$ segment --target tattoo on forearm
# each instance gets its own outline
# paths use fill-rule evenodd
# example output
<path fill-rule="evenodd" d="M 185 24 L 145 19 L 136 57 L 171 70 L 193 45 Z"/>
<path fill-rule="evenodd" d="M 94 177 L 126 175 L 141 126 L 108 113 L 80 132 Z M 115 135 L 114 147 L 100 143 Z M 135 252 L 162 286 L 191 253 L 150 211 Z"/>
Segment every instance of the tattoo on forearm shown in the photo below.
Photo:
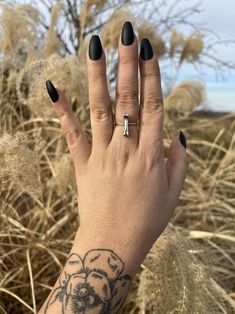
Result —
<path fill-rule="evenodd" d="M 97 314 L 115 314 L 121 311 L 130 287 L 131 279 L 131 275 L 123 275 L 124 267 L 124 263 L 112 250 L 102 249 L 94 249 L 87 252 L 83 259 L 78 255 L 74 253 L 69 256 L 65 269 L 61 274 L 59 280 L 59 287 L 55 288 L 46 305 L 45 313 L 58 313 L 53 311 L 53 308 L 57 309 L 59 304 L 62 314 L 72 313 L 73 314 Z"/>

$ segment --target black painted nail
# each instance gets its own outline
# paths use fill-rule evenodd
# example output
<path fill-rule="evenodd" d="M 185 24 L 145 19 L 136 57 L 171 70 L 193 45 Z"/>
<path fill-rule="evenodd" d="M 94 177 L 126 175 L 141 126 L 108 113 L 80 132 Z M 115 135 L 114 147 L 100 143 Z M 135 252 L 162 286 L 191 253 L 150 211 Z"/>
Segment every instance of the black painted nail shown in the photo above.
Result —
<path fill-rule="evenodd" d="M 102 54 L 102 45 L 100 39 L 98 35 L 92 35 L 92 36 L 89 43 L 89 58 L 92 60 L 97 60 L 101 58 Z"/>
<path fill-rule="evenodd" d="M 186 148 L 187 144 L 186 146 L 186 138 L 183 132 L 180 130 L 179 137 L 179 139 L 182 145 Z"/>
<path fill-rule="evenodd" d="M 147 38 L 143 38 L 145 39 L 142 39 L 141 44 L 140 54 L 142 59 L 144 60 L 148 60 L 152 58 L 153 56 L 153 52 L 152 47 L 150 42 Z"/>
<path fill-rule="evenodd" d="M 123 45 L 131 45 L 134 41 L 134 33 L 132 25 L 129 21 L 128 21 L 124 23 L 122 30 L 121 40 Z"/>
<path fill-rule="evenodd" d="M 56 89 L 50 80 L 47 80 L 46 83 L 47 90 L 50 97 L 53 102 L 54 102 L 58 101 L 59 97 L 58 93 Z"/>

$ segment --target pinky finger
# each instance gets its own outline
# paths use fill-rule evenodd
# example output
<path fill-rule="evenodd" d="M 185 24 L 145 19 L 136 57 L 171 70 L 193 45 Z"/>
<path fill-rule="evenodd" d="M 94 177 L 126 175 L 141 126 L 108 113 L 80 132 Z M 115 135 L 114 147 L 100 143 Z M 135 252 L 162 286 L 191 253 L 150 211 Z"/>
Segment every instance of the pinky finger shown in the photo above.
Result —
<path fill-rule="evenodd" d="M 186 152 L 186 141 L 185 136 L 183 143 L 180 141 L 179 136 L 175 136 L 170 146 L 169 151 L 168 157 L 166 163 L 167 174 L 168 180 L 168 189 L 169 193 L 168 202 L 170 203 L 170 207 L 174 210 L 178 203 L 179 199 L 185 180 L 189 164 L 189 159 Z"/>
<path fill-rule="evenodd" d="M 81 128 L 80 124 L 76 118 L 74 113 L 71 108 L 71 106 L 62 91 L 56 89 L 50 80 L 46 80 L 46 85 L 48 93 L 53 103 L 53 108 L 56 114 L 60 120 L 62 131 L 66 139 L 71 156 L 76 167 L 80 168 L 80 166 L 82 167 L 87 161 L 91 151 L 91 145 L 88 141 L 86 134 L 82 128 Z"/>

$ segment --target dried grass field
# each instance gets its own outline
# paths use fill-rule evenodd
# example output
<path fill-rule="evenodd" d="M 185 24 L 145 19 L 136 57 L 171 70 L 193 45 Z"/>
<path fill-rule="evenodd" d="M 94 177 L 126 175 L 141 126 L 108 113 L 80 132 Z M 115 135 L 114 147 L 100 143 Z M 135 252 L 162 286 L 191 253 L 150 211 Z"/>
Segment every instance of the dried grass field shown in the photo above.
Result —
<path fill-rule="evenodd" d="M 85 31 L 95 23 L 94 11 L 90 11 L 91 4 L 95 4 L 96 13 L 103 9 L 108 1 L 85 1 L 79 18 L 79 35 L 76 42 L 75 31 L 68 6 L 58 4 L 51 7 L 49 24 L 44 26 L 38 9 L 30 5 L 0 3 L 0 160 L 0 313 L 14 314 L 27 313 L 37 313 L 57 278 L 64 265 L 79 223 L 77 190 L 73 166 L 59 122 L 54 113 L 45 87 L 45 81 L 49 79 L 62 89 L 70 100 L 77 117 L 91 139 L 87 85 L 86 54 L 89 39 L 84 36 Z M 180 200 L 169 225 L 148 254 L 133 282 L 125 307 L 124 313 L 168 314 L 172 313 L 201 314 L 235 313 L 235 118 L 235 113 L 215 116 L 192 114 L 193 109 L 205 99 L 205 86 L 198 80 L 177 83 L 165 96 L 164 147 L 166 154 L 172 137 L 182 129 L 187 138 L 187 150 L 190 161 L 188 172 Z M 123 7 L 114 10 L 108 22 L 101 27 L 102 43 L 107 52 L 107 61 L 112 70 L 112 49 L 116 49 L 122 23 L 127 20 L 133 21 L 140 40 L 145 37 L 149 38 L 159 58 L 177 59 L 179 67 L 185 60 L 201 63 L 200 57 L 208 47 L 205 39 L 194 30 L 188 38 L 175 31 L 174 17 L 168 16 L 172 30 L 166 43 L 154 24 L 147 20 L 137 23 L 129 10 Z M 64 15 L 71 24 L 71 36 L 74 46 L 66 44 L 56 27 L 60 15 Z M 211 58 L 211 66 L 230 67 L 229 63 Z M 110 85 L 116 72 L 110 71 Z M 77 1 L 68 1 L 72 6 Z M 181 23 L 186 22 L 181 15 Z"/>

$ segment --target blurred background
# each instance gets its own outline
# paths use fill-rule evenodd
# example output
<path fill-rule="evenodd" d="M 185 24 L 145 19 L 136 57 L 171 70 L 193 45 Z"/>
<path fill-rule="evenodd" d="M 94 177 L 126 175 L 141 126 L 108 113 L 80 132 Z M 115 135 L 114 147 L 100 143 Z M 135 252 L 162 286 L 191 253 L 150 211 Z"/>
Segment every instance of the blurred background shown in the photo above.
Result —
<path fill-rule="evenodd" d="M 203 62 L 195 70 L 195 65 L 185 61 L 177 75 L 176 81 L 178 82 L 182 80 L 194 78 L 196 76 L 202 80 L 206 84 L 207 92 L 207 96 L 203 103 L 194 110 L 201 110 L 221 112 L 230 112 L 235 110 L 234 98 L 235 94 L 234 89 L 235 85 L 234 62 L 235 48 L 234 32 L 235 24 L 235 2 L 232 0 L 216 1 L 204 0 L 199 1 L 193 0 L 189 4 L 189 0 L 177 1 L 179 2 L 169 1 L 162 1 L 161 10 L 161 14 L 166 17 L 170 6 L 173 13 L 169 18 L 176 17 L 178 12 L 182 12 L 182 18 L 187 19 L 186 23 L 177 23 L 177 30 L 184 32 L 184 34 L 189 34 L 191 30 L 195 27 L 202 30 L 207 28 L 208 34 L 211 32 L 210 41 L 211 47 L 209 52 L 202 55 L 201 58 Z M 159 1 L 153 0 L 148 2 L 146 16 L 153 11 L 152 14 L 154 18 L 154 8 L 159 6 Z M 48 18 L 48 13 L 44 5 L 46 2 L 37 1 L 35 3 Z M 229 66 L 225 69 L 221 69 L 224 61 Z M 32 1 L 28 1 L 19 0 L 18 3 L 32 3 Z M 216 65 L 212 61 L 221 60 L 222 63 Z M 172 67 L 167 74 L 170 76 L 172 75 Z M 191 7 L 192 11 L 188 12 L 186 7 Z M 139 7 L 134 9 L 138 15 Z M 209 63 L 211 68 L 206 67 Z M 156 14 L 159 11 L 155 10 Z M 209 56 L 211 57 L 210 63 Z M 186 11 L 184 16 L 184 10 Z"/>
<path fill-rule="evenodd" d="M 217 1 L 204 0 L 200 2 L 202 10 L 199 14 L 194 15 L 191 20 L 192 23 L 197 23 L 202 24 L 207 27 L 217 35 L 219 44 L 210 52 L 214 58 L 220 58 L 223 60 L 229 60 L 234 62 L 235 49 L 234 34 L 233 29 L 235 26 L 235 2 L 231 0 Z M 200 72 L 199 76 L 204 80 L 207 88 L 207 101 L 197 109 L 204 110 L 228 112 L 235 110 L 235 90 L 234 92 L 235 84 L 235 76 L 234 71 L 229 71 L 226 73 L 222 72 L 220 76 L 216 73 L 218 69 L 212 68 Z M 187 79 L 193 75 L 194 69 L 189 65 L 185 65 L 179 76 L 179 80 Z"/>
<path fill-rule="evenodd" d="M 231 0 L 215 1 L 162 0 L 150 1 L 61 0 L 19 1 L 0 1 L 0 313 L 37 313 L 53 286 L 66 261 L 79 223 L 78 206 L 79 202 L 73 165 L 58 119 L 53 110 L 45 86 L 45 81 L 49 79 L 66 94 L 76 115 L 91 142 L 92 140 L 89 111 L 86 57 L 90 37 L 94 34 L 99 34 L 106 55 L 107 75 L 113 111 L 115 110 L 115 87 L 118 62 L 117 46 L 123 23 L 130 21 L 139 40 L 148 37 L 160 62 L 164 100 L 164 153 L 166 154 L 172 139 L 181 129 L 187 137 L 187 152 L 190 162 L 188 172 L 178 205 L 168 226 L 148 254 L 134 280 L 124 308 L 124 313 L 155 313 L 159 314 L 182 313 L 202 314 L 235 313 L 235 109 L 234 97 L 235 67 L 234 57 L 235 53 L 235 2 Z"/>

